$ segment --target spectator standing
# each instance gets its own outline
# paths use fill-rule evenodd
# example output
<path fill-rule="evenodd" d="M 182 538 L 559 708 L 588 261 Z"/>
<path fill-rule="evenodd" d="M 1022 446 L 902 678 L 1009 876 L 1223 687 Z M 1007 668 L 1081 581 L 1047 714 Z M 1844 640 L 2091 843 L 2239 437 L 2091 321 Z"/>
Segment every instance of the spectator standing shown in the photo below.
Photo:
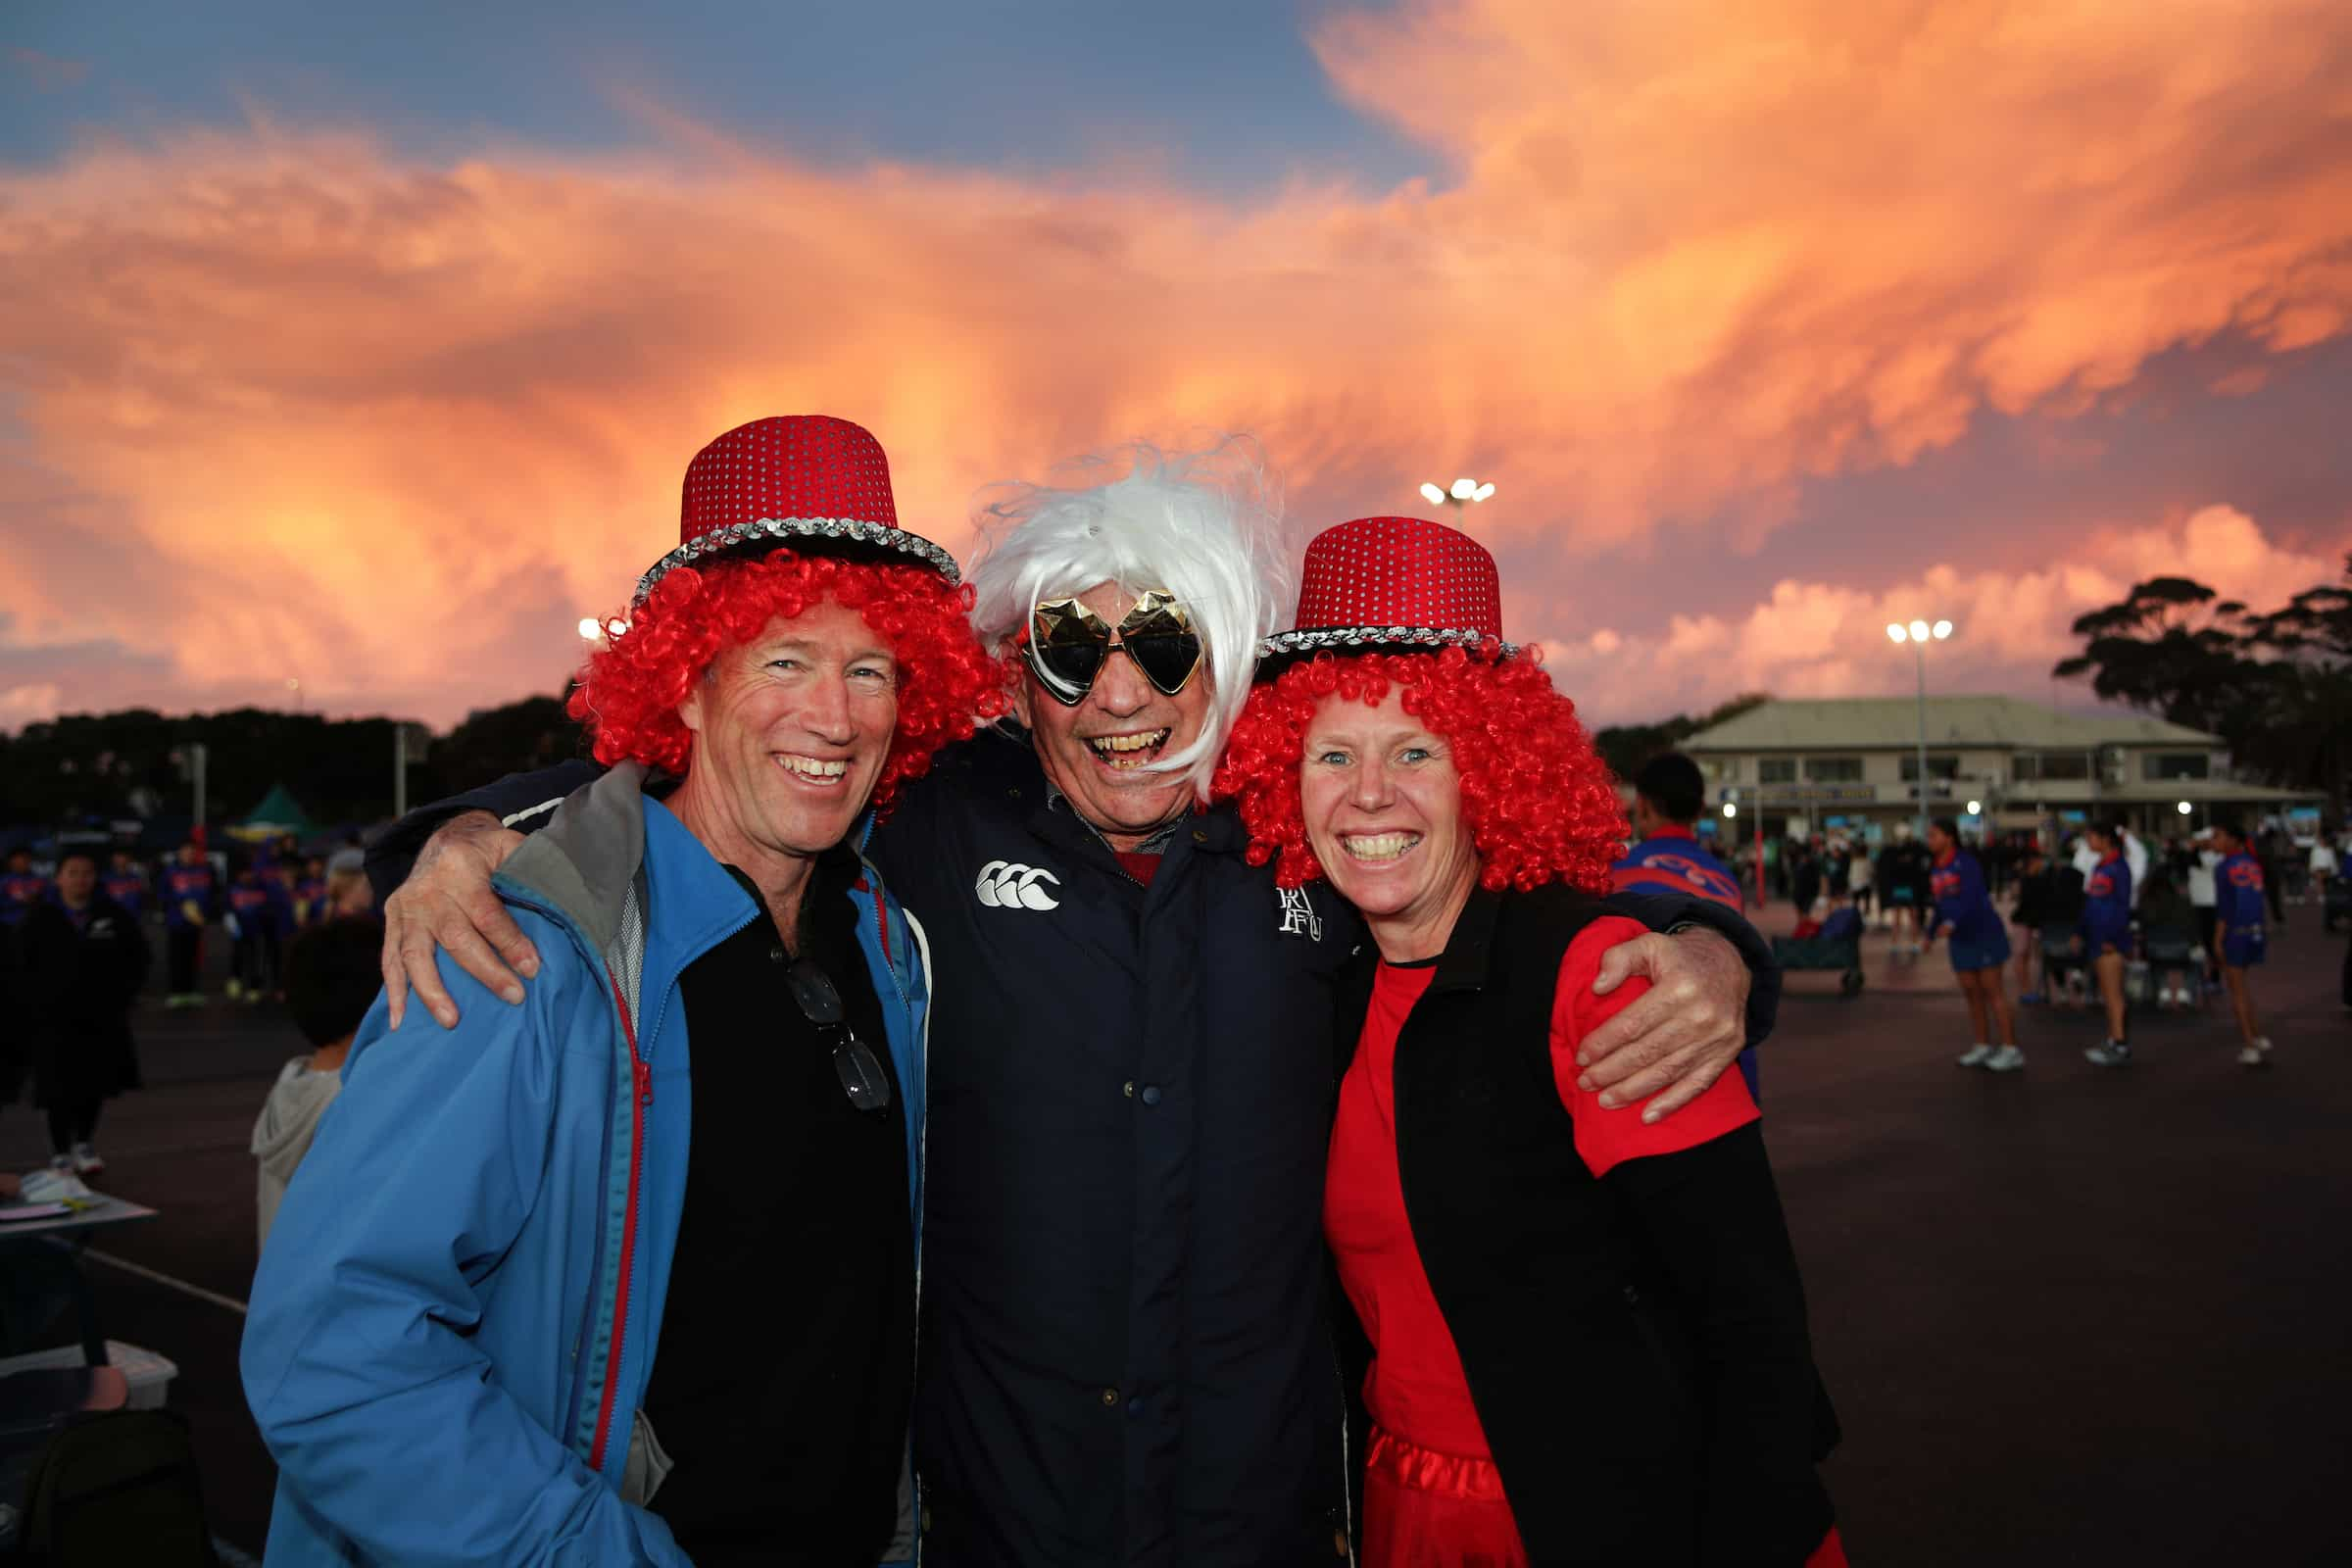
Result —
<path fill-rule="evenodd" d="M 100 890 L 95 851 L 73 847 L 59 861 L 57 898 L 28 914 L 24 933 L 32 1031 L 31 1064 L 34 1104 L 47 1113 L 54 1168 L 88 1176 L 106 1168 L 92 1144 L 103 1102 L 141 1085 L 128 1015 L 151 959 L 147 944 L 132 916 Z"/>
<path fill-rule="evenodd" d="M 285 1063 L 255 1125 L 250 1148 L 258 1162 L 257 1214 L 260 1243 L 265 1244 L 293 1173 L 310 1148 L 319 1120 L 341 1087 L 341 1068 L 359 1027 L 381 988 L 379 956 L 383 929 L 371 915 L 325 919 L 299 934 L 285 954 L 285 988 L 291 1019 L 313 1050 Z"/>
<path fill-rule="evenodd" d="M 2222 972 L 2241 1036 L 2238 1063 L 2250 1067 L 2267 1065 L 2272 1042 L 2260 1031 L 2251 992 L 2250 971 L 2265 961 L 2267 941 L 2263 915 L 2266 888 L 2263 868 L 2234 823 L 2219 823 L 2215 829 L 2216 845 L 2225 855 L 2216 871 L 2218 927 L 2220 936 Z"/>
<path fill-rule="evenodd" d="M 21 848 L 9 852 L 6 871 L 0 874 L 0 1104 L 11 1102 L 27 1062 L 24 1054 L 25 1009 L 22 933 L 24 922 L 39 903 L 47 884 L 32 871 L 29 853 Z"/>
<path fill-rule="evenodd" d="M 18 928 L 43 899 L 48 890 L 48 881 L 34 870 L 29 852 L 22 847 L 9 853 L 6 872 L 0 875 L 0 925 Z"/>
<path fill-rule="evenodd" d="M 111 868 L 101 877 L 101 887 L 107 896 L 136 920 L 143 920 L 151 901 L 149 878 L 128 850 L 118 849 L 113 852 Z"/>
<path fill-rule="evenodd" d="M 1974 1045 L 1956 1059 L 1959 1065 L 2002 1073 L 2022 1069 L 2027 1059 L 2017 1044 L 2015 1021 L 2002 981 L 2011 950 L 1998 911 L 1994 908 L 1978 857 L 1961 847 L 1955 820 L 1941 817 L 1931 824 L 1927 841 L 1932 859 L 1932 904 L 1923 946 L 1932 947 L 1940 926 L 1950 925 L 1948 950 L 1954 973 L 1968 1006 L 1974 1032 Z M 1996 1029 L 2000 1039 L 1997 1050 L 1992 1041 Z"/>
<path fill-rule="evenodd" d="M 192 840 L 181 845 L 174 862 L 166 867 L 160 879 L 160 898 L 165 913 L 168 961 L 168 1007 L 202 1004 L 203 938 L 206 924 L 216 916 L 219 901 L 216 877 L 200 846 Z"/>
<path fill-rule="evenodd" d="M 291 888 L 294 922 L 297 929 L 308 929 L 323 923 L 329 917 L 323 858 L 314 856 L 306 859 Z"/>
<path fill-rule="evenodd" d="M 2205 955 L 2200 983 L 2208 992 L 2221 984 L 2217 924 L 2217 868 L 2224 857 L 2213 846 L 2212 829 L 2199 830 L 2192 841 L 2184 878 L 2197 931 L 2197 940 Z"/>
<path fill-rule="evenodd" d="M 2199 934 L 2195 907 L 2170 872 L 2170 856 L 2165 868 L 2153 872 L 2139 899 L 2140 948 L 2153 972 L 2159 1008 L 2170 1005 L 2188 1006 L 2199 1001 L 2191 986 L 2201 986 L 2197 956 Z"/>
<path fill-rule="evenodd" d="M 2033 983 L 2034 956 L 2038 948 L 2047 895 L 2046 864 L 2037 841 L 2025 847 L 2017 897 L 2011 912 L 2011 923 L 2019 929 L 2016 953 L 2020 1004 L 2033 1004 L 2041 1000 Z"/>
<path fill-rule="evenodd" d="M 2328 882 L 2339 873 L 2336 850 L 2324 830 L 2314 841 L 2309 853 L 2308 863 L 2312 901 L 2325 911 Z"/>
<path fill-rule="evenodd" d="M 1928 901 L 1928 860 L 1926 849 L 1912 840 L 1908 823 L 1897 823 L 1892 843 L 1879 857 L 1879 878 L 1882 903 L 1887 907 L 1894 936 L 1890 951 L 1897 956 L 1916 956 L 1920 951 L 1919 933 L 1923 907 Z"/>
<path fill-rule="evenodd" d="M 1857 840 L 1853 844 L 1848 861 L 1845 887 L 1851 898 L 1853 909 L 1858 917 L 1866 917 L 1873 890 L 1875 871 L 1870 851 L 1865 841 Z"/>
<path fill-rule="evenodd" d="M 2253 851 L 2263 877 L 2263 884 L 2272 921 L 2282 929 L 2285 923 L 2283 872 L 2287 856 L 2293 849 L 2292 841 L 2275 826 L 2261 832 Z"/>
<path fill-rule="evenodd" d="M 255 1004 L 275 987 L 279 948 L 277 933 L 281 892 L 268 864 L 257 858 L 246 861 L 235 874 L 228 890 L 226 923 L 234 945 L 232 970 L 228 985 L 229 998 Z"/>
<path fill-rule="evenodd" d="M 2087 880 L 2080 949 L 2089 962 L 2104 1005 L 2109 1036 L 2102 1044 L 2085 1051 L 2086 1059 L 2101 1067 L 2128 1067 L 2132 1059 L 2129 1036 L 2123 974 L 2132 949 L 2131 930 L 2132 882 L 2121 824 L 2103 823 L 2088 829 L 2083 838 L 2096 858 Z"/>

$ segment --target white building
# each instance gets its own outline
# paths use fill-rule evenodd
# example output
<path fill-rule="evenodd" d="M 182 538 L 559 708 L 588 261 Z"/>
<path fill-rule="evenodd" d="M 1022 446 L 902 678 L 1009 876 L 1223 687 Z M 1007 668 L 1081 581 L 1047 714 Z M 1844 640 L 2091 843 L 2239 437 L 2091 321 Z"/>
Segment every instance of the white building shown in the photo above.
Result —
<path fill-rule="evenodd" d="M 2095 816 L 2121 816 L 2140 833 L 2163 837 L 2225 813 L 2252 820 L 2322 800 L 2319 794 L 2240 781 L 2232 775 L 2228 752 L 2218 736 L 2145 716 L 2078 716 L 2007 696 L 1954 696 L 1926 700 L 1927 815 L 1962 817 L 1964 828 L 2000 831 L 2079 824 Z M 1708 774 L 1710 810 L 1719 818 L 1726 803 L 1738 807 L 1737 837 L 1765 833 L 1859 830 L 1874 839 L 1919 812 L 1920 705 L 1908 697 L 1769 702 L 1691 737 L 1682 747 Z"/>

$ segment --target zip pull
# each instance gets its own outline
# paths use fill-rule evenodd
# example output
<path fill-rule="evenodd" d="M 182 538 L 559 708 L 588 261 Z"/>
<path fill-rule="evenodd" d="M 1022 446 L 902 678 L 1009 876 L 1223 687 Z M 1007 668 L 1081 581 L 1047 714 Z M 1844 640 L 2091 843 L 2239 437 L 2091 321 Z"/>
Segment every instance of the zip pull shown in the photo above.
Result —
<path fill-rule="evenodd" d="M 653 1102 L 650 1067 L 642 1058 L 632 1054 L 632 1070 L 638 1106 L 649 1107 Z"/>

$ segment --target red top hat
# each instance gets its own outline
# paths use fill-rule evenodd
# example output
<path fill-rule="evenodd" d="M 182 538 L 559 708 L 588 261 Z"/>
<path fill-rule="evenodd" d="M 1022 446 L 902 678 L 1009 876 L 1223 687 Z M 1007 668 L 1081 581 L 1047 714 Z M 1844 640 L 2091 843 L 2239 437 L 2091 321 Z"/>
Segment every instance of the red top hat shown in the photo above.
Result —
<path fill-rule="evenodd" d="M 681 501 L 681 544 L 645 572 L 632 601 L 640 605 L 665 573 L 679 565 L 718 558 L 760 554 L 785 544 L 800 551 L 921 564 L 939 570 L 951 584 L 960 581 L 955 560 L 943 547 L 898 526 L 886 457 L 875 437 L 854 422 L 825 415 L 763 417 L 728 431 L 701 449 L 686 470 Z"/>
<path fill-rule="evenodd" d="M 1296 659 L 1319 653 L 1425 652 L 1450 645 L 1493 646 L 1500 657 L 1517 653 L 1516 646 L 1502 641 L 1496 567 L 1487 549 L 1456 529 L 1419 517 L 1361 517 L 1317 534 L 1305 551 L 1297 628 L 1265 639 L 1260 646 L 1261 673 L 1272 674 Z"/>

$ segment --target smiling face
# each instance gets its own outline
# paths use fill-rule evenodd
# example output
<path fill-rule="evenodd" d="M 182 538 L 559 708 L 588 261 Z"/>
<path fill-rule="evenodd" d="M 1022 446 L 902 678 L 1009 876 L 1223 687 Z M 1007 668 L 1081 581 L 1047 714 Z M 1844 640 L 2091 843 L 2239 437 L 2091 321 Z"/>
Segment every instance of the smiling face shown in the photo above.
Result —
<path fill-rule="evenodd" d="M 1143 764 L 1187 746 L 1200 733 L 1209 708 L 1209 674 L 1205 661 L 1179 694 L 1171 698 L 1154 689 L 1124 652 L 1113 649 L 1085 697 L 1073 708 L 1057 703 L 1024 664 L 1016 701 L 1017 715 L 1029 727 L 1044 773 L 1081 814 L 1118 848 L 1129 848 L 1191 807 L 1195 787 L 1182 772 L 1147 771 Z M 1135 599 L 1105 582 L 1077 597 L 1113 628 L 1123 621 Z"/>
<path fill-rule="evenodd" d="M 873 794 L 890 750 L 898 713 L 898 667 L 889 643 L 854 611 L 824 600 L 795 618 L 772 618 L 757 638 L 723 650 L 677 710 L 693 739 L 686 778 L 669 805 L 713 854 L 765 885 L 784 861 L 810 859 L 842 842 Z"/>
<path fill-rule="evenodd" d="M 1393 685 L 1377 708 L 1334 694 L 1322 700 L 1303 739 L 1299 796 L 1309 846 L 1330 883 L 1365 915 L 1384 956 L 1395 962 L 1429 957 L 1441 952 L 1480 871 L 1471 833 L 1462 813 L 1460 782 L 1448 743 L 1403 710 L 1402 688 Z"/>

